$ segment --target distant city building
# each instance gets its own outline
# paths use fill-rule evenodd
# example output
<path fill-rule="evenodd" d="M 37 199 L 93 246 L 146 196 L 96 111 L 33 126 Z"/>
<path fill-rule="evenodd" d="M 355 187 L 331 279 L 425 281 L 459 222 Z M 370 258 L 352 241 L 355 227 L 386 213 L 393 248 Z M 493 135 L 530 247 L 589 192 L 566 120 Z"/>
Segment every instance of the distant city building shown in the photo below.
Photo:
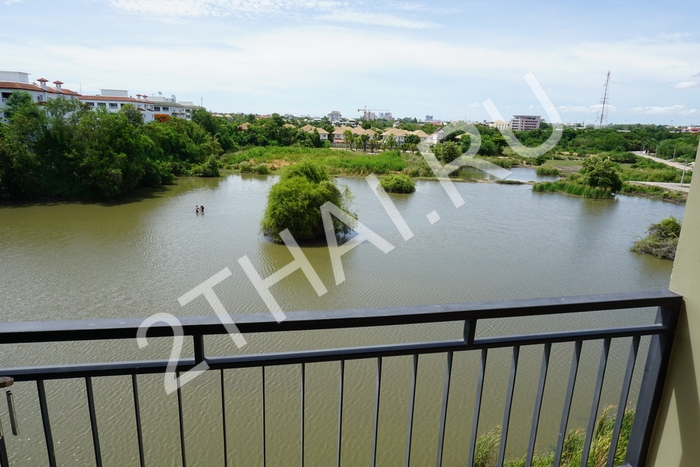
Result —
<path fill-rule="evenodd" d="M 337 111 L 334 110 L 328 114 L 328 117 L 331 123 L 335 125 L 336 124 L 341 122 L 342 116 L 341 112 Z"/>
<path fill-rule="evenodd" d="M 425 121 L 428 122 L 433 121 L 433 116 L 431 115 L 426 115 L 425 117 Z"/>
<path fill-rule="evenodd" d="M 510 124 L 507 122 L 500 120 L 495 120 L 495 121 L 489 124 L 489 127 L 498 129 L 499 130 L 505 130 L 510 128 Z"/>
<path fill-rule="evenodd" d="M 511 121 L 510 125 L 512 130 L 517 131 L 524 131 L 538 129 L 540 128 L 540 124 L 542 120 L 540 116 L 522 115 L 514 115 Z"/>
<path fill-rule="evenodd" d="M 2 98 L 0 105 L 0 111 L 4 106 L 4 102 L 9 98 L 13 91 L 27 91 L 37 103 L 42 104 L 54 98 L 78 100 L 90 108 L 103 108 L 111 112 L 118 112 L 124 105 L 131 104 L 141 111 L 146 123 L 154 120 L 154 114 L 165 114 L 171 117 L 191 119 L 191 112 L 199 107 L 188 101 L 178 102 L 175 96 L 167 97 L 160 95 L 148 96 L 144 94 L 137 94 L 135 98 L 130 96 L 127 90 L 115 89 L 101 89 L 100 95 L 83 95 L 62 87 L 63 83 L 58 80 L 53 82 L 54 87 L 47 86 L 48 80 L 44 78 L 38 79 L 39 84 L 29 82 L 29 73 L 0 71 L 0 90 Z"/>

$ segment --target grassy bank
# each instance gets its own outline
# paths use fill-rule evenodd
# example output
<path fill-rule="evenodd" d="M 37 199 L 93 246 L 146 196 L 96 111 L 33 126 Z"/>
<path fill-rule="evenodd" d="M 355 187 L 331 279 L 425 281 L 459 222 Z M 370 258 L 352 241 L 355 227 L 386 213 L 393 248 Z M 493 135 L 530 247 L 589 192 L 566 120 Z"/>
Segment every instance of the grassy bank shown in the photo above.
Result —
<path fill-rule="evenodd" d="M 273 172 L 282 166 L 295 163 L 304 160 L 311 160 L 324 167 L 330 174 L 335 175 L 347 174 L 352 175 L 385 174 L 393 172 L 400 172 L 408 167 L 407 158 L 398 151 L 386 151 L 375 154 L 370 154 L 325 148 L 283 147 L 256 147 L 239 153 L 223 155 L 222 160 L 226 169 L 245 171 L 252 167 L 266 166 Z M 255 170 L 250 171 L 257 173 L 262 173 Z"/>
<path fill-rule="evenodd" d="M 682 204 L 686 202 L 687 198 L 687 194 L 682 192 L 667 190 L 660 187 L 649 185 L 639 185 L 627 183 L 624 183 L 621 192 L 623 194 L 641 196 L 672 202 L 678 204 Z"/>
<path fill-rule="evenodd" d="M 605 408 L 596 423 L 591 444 L 587 466 L 595 467 L 606 465 L 607 457 L 611 444 L 615 421 L 614 413 L 617 408 L 610 406 Z M 497 463 L 497 458 L 501 435 L 501 428 L 500 426 L 478 438 L 476 446 L 473 467 L 495 467 Z M 585 431 L 581 429 L 569 431 L 565 437 L 560 467 L 572 467 L 581 465 L 585 440 Z M 615 454 L 614 465 L 621 465 L 624 461 L 635 411 L 630 410 L 625 412 Z M 537 467 L 552 467 L 554 460 L 554 447 L 547 452 L 538 454 L 533 457 L 532 466 Z M 525 467 L 526 457 L 516 459 L 504 461 L 504 467 Z"/>
<path fill-rule="evenodd" d="M 533 191 L 542 193 L 549 192 L 551 193 L 558 192 L 580 197 L 596 199 L 608 199 L 612 197 L 612 193 L 609 189 L 597 187 L 592 187 L 570 182 L 561 181 L 557 182 L 543 182 L 535 183 L 532 188 Z"/>

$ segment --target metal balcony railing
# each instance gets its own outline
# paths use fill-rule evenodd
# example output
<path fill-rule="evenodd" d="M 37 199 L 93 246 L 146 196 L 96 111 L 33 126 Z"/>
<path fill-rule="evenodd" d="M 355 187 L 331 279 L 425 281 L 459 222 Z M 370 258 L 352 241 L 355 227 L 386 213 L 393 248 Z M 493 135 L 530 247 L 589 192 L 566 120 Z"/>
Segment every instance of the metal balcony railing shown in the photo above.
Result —
<path fill-rule="evenodd" d="M 463 436 L 469 453 L 459 464 L 473 466 L 481 412 L 484 402 L 484 380 L 490 349 L 509 349 L 511 359 L 497 462 L 501 466 L 506 460 L 506 450 L 521 349 L 532 346 L 542 350 L 541 373 L 531 376 L 537 383 L 536 397 L 527 411 L 532 413 L 525 466 L 533 460 L 545 389 L 553 344 L 573 346 L 569 376 L 560 416 L 553 465 L 560 464 L 584 342 L 597 341 L 603 345 L 586 428 L 582 465 L 586 466 L 596 421 L 611 342 L 621 338 L 631 342 L 619 394 L 614 432 L 607 465 L 612 466 L 636 364 L 644 364 L 626 456 L 625 465 L 636 467 L 644 466 L 665 377 L 683 297 L 668 291 L 660 291 L 463 304 L 376 309 L 317 311 L 288 313 L 285 321 L 277 323 L 270 314 L 232 315 L 243 336 L 253 333 L 274 333 L 453 322 L 464 323 L 460 339 L 271 353 L 208 357 L 204 351 L 207 336 L 224 335 L 228 332 L 216 316 L 180 317 L 183 334 L 193 340 L 194 358 L 179 359 L 175 368 L 178 375 L 206 363 L 207 371 L 220 373 L 223 457 L 220 464 L 230 465 L 228 453 L 236 448 L 227 445 L 227 408 L 223 373 L 229 369 L 260 368 L 262 378 L 260 383 L 262 439 L 260 465 L 267 464 L 266 450 L 271 441 L 266 434 L 266 369 L 275 366 L 295 366 L 300 368 L 299 393 L 301 421 L 300 438 L 291 449 L 300 449 L 301 466 L 305 464 L 305 429 L 306 365 L 322 362 L 337 362 L 339 379 L 325 380 L 339 391 L 337 422 L 326 429 L 337 434 L 336 463 L 340 467 L 342 458 L 344 388 L 346 383 L 345 362 L 368 358 L 376 364 L 376 387 L 373 401 L 367 401 L 374 409 L 372 452 L 372 466 L 377 462 L 377 437 L 381 400 L 383 360 L 396 356 L 411 356 L 410 398 L 405 404 L 407 421 L 404 464 L 411 465 L 411 446 L 415 439 L 416 384 L 419 358 L 426 354 L 445 354 L 444 388 L 441 402 L 436 464 L 442 466 L 454 356 L 461 352 L 476 353 L 479 362 L 470 433 Z M 146 360 L 5 368 L 0 370 L 0 375 L 35 387 L 47 456 L 44 461 L 35 459 L 32 465 L 57 465 L 52 422 L 49 416 L 46 381 L 71 379 L 84 382 L 95 463 L 102 466 L 101 444 L 106 441 L 100 437 L 93 380 L 130 375 L 134 410 L 133 418 L 141 466 L 146 466 L 141 411 L 149 402 L 139 396 L 139 375 L 164 373 L 170 363 L 165 360 Z M 136 339 L 142 319 L 101 319 L 95 320 L 0 323 L 0 344 L 40 344 L 52 342 Z M 603 316 L 618 316 L 614 323 L 624 322 L 630 310 L 657 306 L 656 321 L 641 325 L 616 325 L 594 329 L 578 329 L 491 336 L 481 336 L 477 328 L 484 322 L 504 321 L 505 326 L 515 318 L 562 316 L 564 323 L 573 313 L 586 314 L 604 311 Z M 177 392 L 181 458 L 183 466 L 187 464 L 185 424 L 182 390 L 179 386 Z M 160 321 L 149 328 L 148 337 L 173 336 L 171 325 Z M 15 441 L 5 433 L 0 437 L 0 464 L 8 465 L 8 446 Z M 642 356 L 640 344 L 641 339 L 648 341 L 648 351 Z M 22 452 L 23 446 L 15 444 L 10 452 Z"/>

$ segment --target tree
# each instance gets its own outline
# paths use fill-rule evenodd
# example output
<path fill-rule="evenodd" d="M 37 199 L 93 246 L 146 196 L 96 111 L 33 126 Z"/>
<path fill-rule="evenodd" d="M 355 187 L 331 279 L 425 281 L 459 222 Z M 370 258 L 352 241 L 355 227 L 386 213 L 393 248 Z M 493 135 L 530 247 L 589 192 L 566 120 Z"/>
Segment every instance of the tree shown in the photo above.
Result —
<path fill-rule="evenodd" d="M 363 151 L 366 152 L 367 148 L 367 144 L 370 139 L 370 136 L 367 134 L 363 134 L 359 136 L 359 142 L 361 142 L 363 146 Z"/>
<path fill-rule="evenodd" d="M 345 130 L 343 133 L 343 139 L 344 141 L 348 146 L 351 151 L 355 139 L 353 134 L 351 130 Z"/>
<path fill-rule="evenodd" d="M 613 193 L 617 193 L 622 187 L 622 182 L 619 175 L 619 165 L 611 161 L 609 157 L 603 158 L 600 156 L 592 155 L 584 160 L 580 173 L 584 174 L 584 182 L 588 185 L 594 187 L 609 188 Z"/>
<path fill-rule="evenodd" d="M 421 140 L 419 136 L 414 134 L 410 134 L 405 136 L 404 141 L 405 146 L 406 145 L 407 149 L 414 153 L 418 145 L 420 144 Z"/>
<path fill-rule="evenodd" d="M 122 106 L 119 111 L 125 114 L 129 122 L 135 127 L 139 127 L 144 124 L 144 118 L 142 112 L 132 104 L 127 103 Z"/>
<path fill-rule="evenodd" d="M 397 144 L 396 140 L 393 135 L 389 134 L 391 135 L 388 135 L 384 144 L 386 149 L 389 150 L 393 150 L 397 145 Z"/>
<path fill-rule="evenodd" d="M 5 102 L 3 112 L 5 119 L 11 122 L 16 111 L 20 108 L 29 106 L 34 103 L 32 97 L 28 92 L 24 91 L 13 91 L 10 95 Z"/>
<path fill-rule="evenodd" d="M 462 155 L 460 146 L 453 142 L 447 142 L 445 143 L 437 144 L 431 147 L 431 150 L 438 160 L 445 164 L 450 163 Z"/>
<path fill-rule="evenodd" d="M 279 232 L 288 229 L 296 241 L 313 239 L 325 234 L 320 208 L 325 203 L 329 201 L 342 209 L 346 211 L 350 196 L 348 190 L 344 193 L 332 182 L 323 168 L 311 162 L 306 161 L 288 167 L 282 174 L 279 181 L 270 190 L 268 197 L 268 203 L 261 224 L 262 233 L 278 243 L 283 243 Z M 336 233 L 345 233 L 349 232 L 349 227 L 334 218 L 334 228 Z"/>

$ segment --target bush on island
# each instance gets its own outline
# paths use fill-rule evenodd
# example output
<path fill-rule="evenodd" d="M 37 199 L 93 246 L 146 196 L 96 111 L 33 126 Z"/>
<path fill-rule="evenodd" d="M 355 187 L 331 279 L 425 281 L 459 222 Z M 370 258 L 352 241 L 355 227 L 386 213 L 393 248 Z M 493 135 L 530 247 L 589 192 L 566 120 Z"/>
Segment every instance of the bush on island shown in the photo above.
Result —
<path fill-rule="evenodd" d="M 283 230 L 288 229 L 296 241 L 310 240 L 325 235 L 320 207 L 327 202 L 331 202 L 348 213 L 347 206 L 350 200 L 350 194 L 347 189 L 343 192 L 332 182 L 323 168 L 311 162 L 306 161 L 288 167 L 282 172 L 279 182 L 272 187 L 268 195 L 268 203 L 261 224 L 262 233 L 277 243 L 283 243 L 280 234 Z M 335 234 L 349 232 L 350 228 L 332 216 Z"/>
<path fill-rule="evenodd" d="M 386 192 L 397 193 L 411 193 L 415 191 L 415 186 L 412 180 L 406 175 L 388 175 L 380 180 L 380 184 Z"/>
<path fill-rule="evenodd" d="M 648 229 L 648 236 L 638 241 L 631 247 L 631 251 L 644 254 L 651 254 L 659 258 L 674 260 L 681 228 L 681 224 L 675 217 L 669 217 L 658 223 L 652 224 Z"/>

